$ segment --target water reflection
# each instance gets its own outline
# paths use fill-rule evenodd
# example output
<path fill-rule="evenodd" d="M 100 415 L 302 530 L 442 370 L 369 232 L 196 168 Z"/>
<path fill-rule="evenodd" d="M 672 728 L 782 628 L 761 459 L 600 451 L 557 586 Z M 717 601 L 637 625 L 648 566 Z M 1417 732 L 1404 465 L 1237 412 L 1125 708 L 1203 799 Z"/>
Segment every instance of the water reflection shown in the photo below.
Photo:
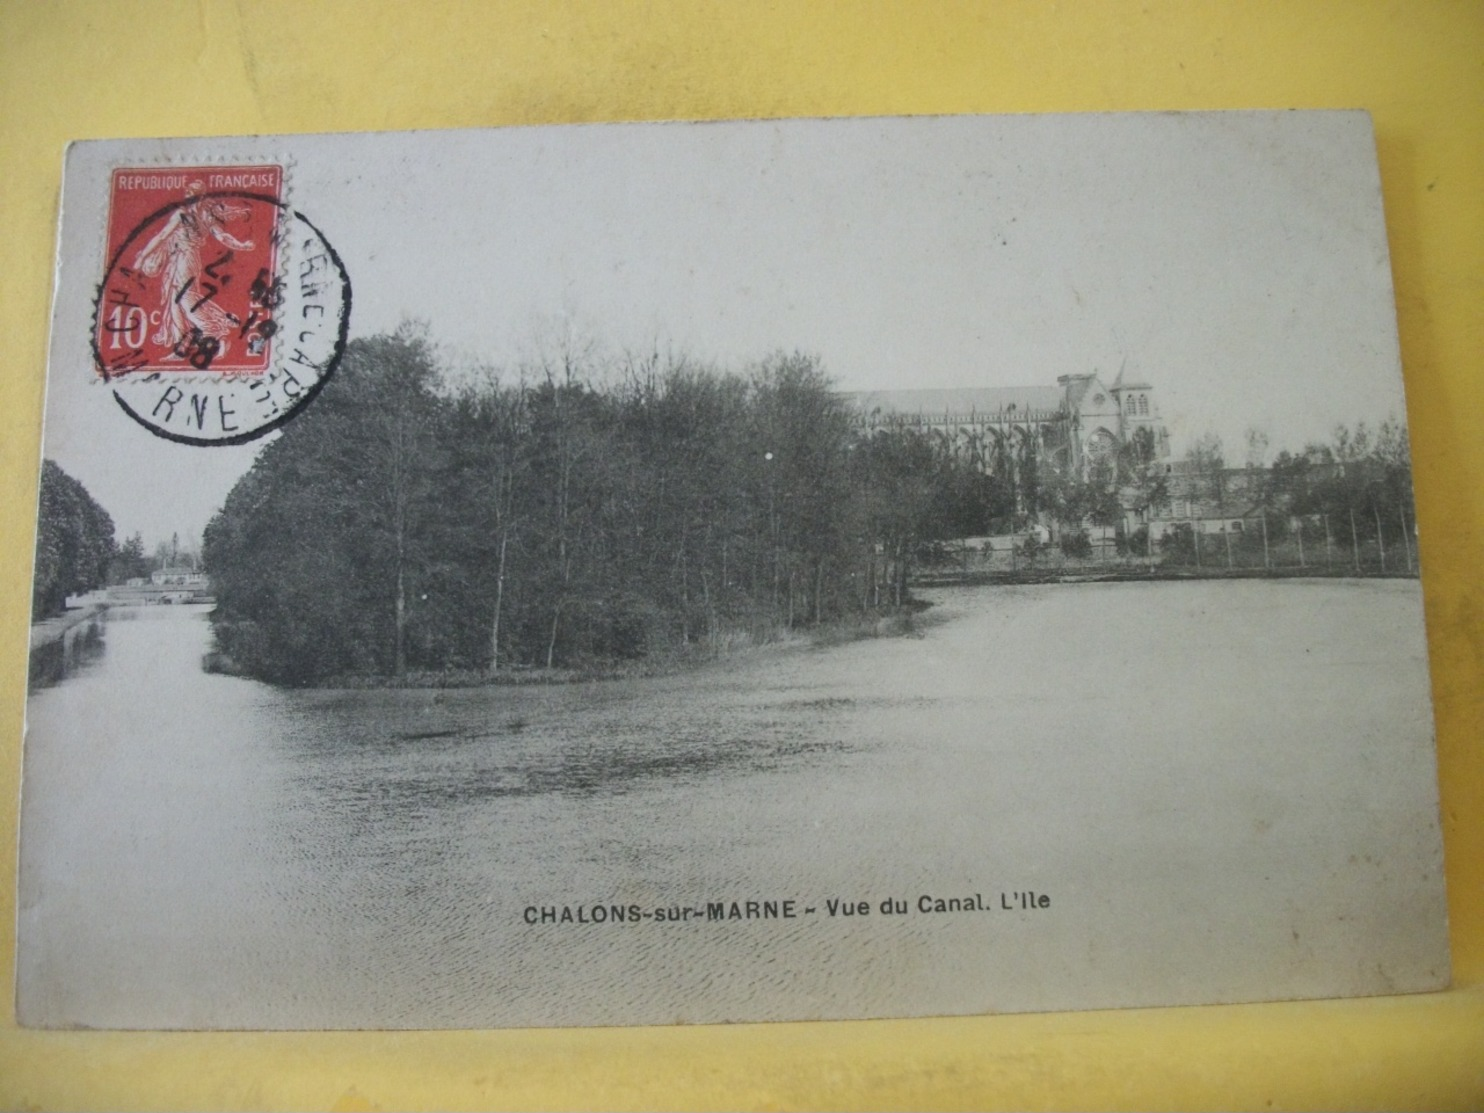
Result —
<path fill-rule="evenodd" d="M 84 619 L 58 635 L 31 650 L 28 677 L 28 691 L 33 692 L 57 684 L 69 677 L 82 674 L 101 660 L 105 647 L 105 624 L 102 615 Z"/>

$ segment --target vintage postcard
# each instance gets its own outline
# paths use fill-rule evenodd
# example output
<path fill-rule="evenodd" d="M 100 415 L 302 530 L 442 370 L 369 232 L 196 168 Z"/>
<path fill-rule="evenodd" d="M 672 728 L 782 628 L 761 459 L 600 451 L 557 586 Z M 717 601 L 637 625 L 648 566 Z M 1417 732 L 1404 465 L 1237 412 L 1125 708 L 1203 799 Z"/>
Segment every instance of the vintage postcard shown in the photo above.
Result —
<path fill-rule="evenodd" d="M 76 143 L 66 157 L 40 492 L 21 827 L 17 1014 L 27 1026 L 141 1028 L 379 1028 L 646 1024 L 908 1016 L 1227 1002 L 1432 991 L 1450 980 L 1435 761 L 1404 398 L 1374 137 L 1364 113 L 1259 112 L 682 124 Z"/>

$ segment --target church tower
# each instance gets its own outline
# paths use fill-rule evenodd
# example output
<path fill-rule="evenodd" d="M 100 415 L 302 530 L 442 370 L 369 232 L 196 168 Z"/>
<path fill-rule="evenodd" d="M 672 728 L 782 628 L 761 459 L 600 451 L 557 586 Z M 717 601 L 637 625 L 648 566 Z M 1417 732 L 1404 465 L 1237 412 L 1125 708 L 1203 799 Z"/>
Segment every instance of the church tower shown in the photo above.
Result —
<path fill-rule="evenodd" d="M 1168 435 L 1159 416 L 1152 385 L 1138 377 L 1125 378 L 1125 369 L 1121 369 L 1109 391 L 1120 412 L 1119 438 L 1121 443 L 1126 443 L 1141 429 L 1148 429 L 1153 438 L 1156 458 L 1168 457 Z"/>

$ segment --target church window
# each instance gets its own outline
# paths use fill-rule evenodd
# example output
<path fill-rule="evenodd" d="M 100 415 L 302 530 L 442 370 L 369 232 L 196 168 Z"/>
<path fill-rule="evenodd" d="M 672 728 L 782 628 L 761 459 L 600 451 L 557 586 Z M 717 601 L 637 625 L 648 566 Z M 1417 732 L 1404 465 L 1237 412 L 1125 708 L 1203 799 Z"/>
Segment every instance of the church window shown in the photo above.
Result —
<path fill-rule="evenodd" d="M 1126 409 L 1128 414 L 1132 415 L 1136 413 L 1136 397 L 1131 395 L 1126 398 Z"/>
<path fill-rule="evenodd" d="M 1140 415 L 1147 415 L 1148 411 L 1148 404 L 1147 395 L 1142 394 L 1138 396 L 1138 411 Z"/>
<path fill-rule="evenodd" d="M 1100 461 L 1108 459 L 1112 456 L 1116 448 L 1115 438 L 1105 429 L 1099 429 L 1087 438 L 1085 445 L 1086 454 L 1091 461 Z"/>

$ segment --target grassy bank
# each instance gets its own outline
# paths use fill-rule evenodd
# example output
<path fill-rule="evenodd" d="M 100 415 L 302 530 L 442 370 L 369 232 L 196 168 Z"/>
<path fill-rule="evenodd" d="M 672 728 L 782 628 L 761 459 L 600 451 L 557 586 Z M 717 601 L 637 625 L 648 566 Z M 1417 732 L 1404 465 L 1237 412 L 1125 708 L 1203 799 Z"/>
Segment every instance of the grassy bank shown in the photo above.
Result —
<path fill-rule="evenodd" d="M 564 685 L 668 675 L 756 653 L 785 649 L 822 648 L 868 638 L 914 636 L 918 629 L 917 615 L 932 604 L 914 600 L 899 608 L 793 629 L 774 629 L 760 636 L 748 630 L 723 631 L 683 646 L 629 660 L 594 660 L 558 667 L 511 665 L 498 670 L 459 668 L 436 670 L 410 670 L 403 675 L 347 674 L 333 676 L 304 687 L 319 689 L 447 689 L 504 686 Z M 220 675 L 252 677 L 226 653 L 214 650 L 202 659 L 203 671 Z"/>

